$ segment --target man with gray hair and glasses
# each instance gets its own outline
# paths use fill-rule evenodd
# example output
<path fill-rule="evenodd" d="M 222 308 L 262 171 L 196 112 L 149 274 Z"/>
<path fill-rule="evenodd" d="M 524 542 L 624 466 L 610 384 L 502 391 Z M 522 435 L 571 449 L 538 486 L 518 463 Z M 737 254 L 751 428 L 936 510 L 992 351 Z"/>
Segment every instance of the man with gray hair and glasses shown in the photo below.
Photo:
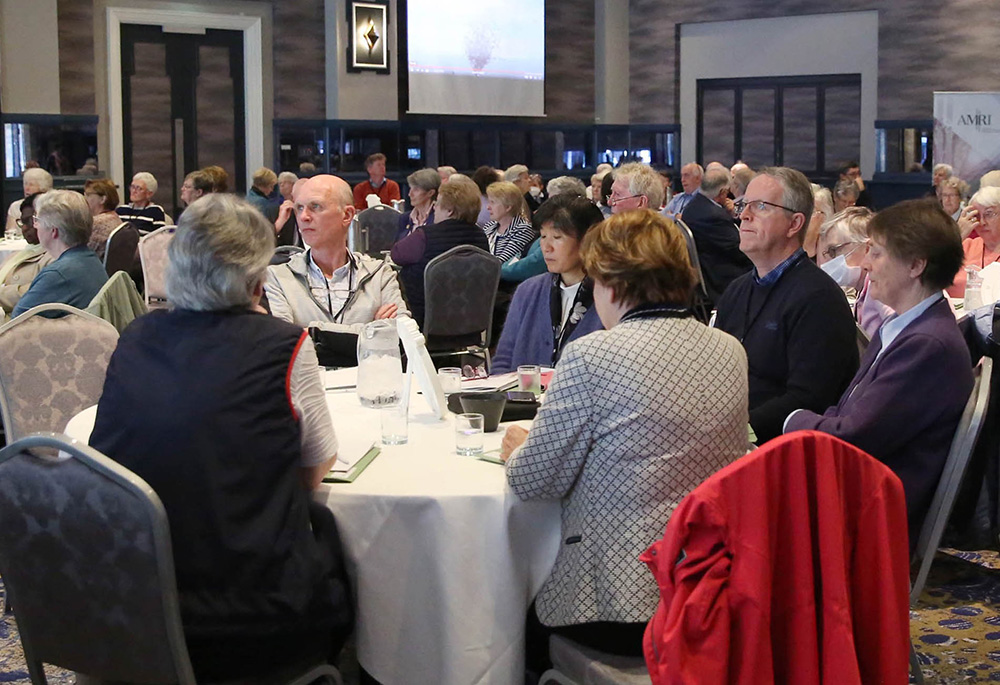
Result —
<path fill-rule="evenodd" d="M 130 203 L 119 206 L 116 211 L 123 222 L 130 222 L 142 233 L 147 233 L 165 226 L 165 213 L 162 207 L 151 202 L 158 188 L 158 183 L 154 176 L 147 172 L 138 172 L 133 178 L 129 188 Z"/>
<path fill-rule="evenodd" d="M 749 377 L 749 419 L 759 444 L 781 434 L 785 418 L 801 405 L 820 413 L 836 402 L 853 377 L 859 363 L 854 319 L 841 288 L 807 257 L 802 247 L 803 236 L 813 211 L 813 195 L 808 179 L 800 172 L 783 166 L 762 169 L 749 185 L 744 199 L 738 206 L 740 249 L 755 267 L 732 282 L 718 302 L 715 326 L 739 339 L 747 352 Z"/>
<path fill-rule="evenodd" d="M 663 186 L 658 173 L 651 166 L 642 163 L 634 162 L 619 167 L 614 173 L 614 179 L 608 202 L 614 215 L 630 210 L 647 208 L 657 212 L 662 205 L 663 197 Z"/>
<path fill-rule="evenodd" d="M 683 212 L 683 221 L 689 228 L 694 238 L 709 300 L 714 303 L 718 301 L 722 294 L 733 280 L 749 271 L 752 266 L 751 262 L 740 250 L 740 237 L 735 223 L 725 205 L 731 183 L 730 172 L 723 167 L 714 167 L 706 170 L 697 193 Z"/>
<path fill-rule="evenodd" d="M 82 309 L 86 308 L 107 280 L 107 274 L 101 261 L 87 245 L 92 229 L 92 216 L 87 202 L 80 193 L 66 190 L 54 190 L 37 197 L 34 203 L 35 215 L 34 223 L 39 242 L 54 260 L 36 275 L 29 288 L 17 303 L 12 312 L 12 318 L 40 304 L 61 303 Z"/>
<path fill-rule="evenodd" d="M 704 170 L 698 163 L 692 162 L 682 166 L 680 178 L 682 187 L 684 192 L 675 195 L 664 209 L 662 213 L 668 216 L 673 217 L 682 214 L 687 205 L 694 199 L 704 174 Z"/>

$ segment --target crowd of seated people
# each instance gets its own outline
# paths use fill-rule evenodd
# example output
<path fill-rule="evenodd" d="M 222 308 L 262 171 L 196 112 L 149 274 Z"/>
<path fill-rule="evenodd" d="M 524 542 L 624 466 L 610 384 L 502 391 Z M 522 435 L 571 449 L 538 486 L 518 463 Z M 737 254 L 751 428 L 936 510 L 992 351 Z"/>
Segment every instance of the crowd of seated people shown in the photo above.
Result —
<path fill-rule="evenodd" d="M 449 167 L 416 170 L 407 177 L 409 204 L 388 260 L 349 250 L 349 226 L 375 195 L 383 205 L 400 198 L 399 186 L 386 176 L 384 155 L 366 159 L 367 179 L 354 186 L 331 174 L 302 178 L 261 168 L 245 201 L 226 195 L 226 171 L 210 167 L 188 174 L 180 193 L 186 208 L 170 250 L 172 311 L 144 318 L 130 328 L 114 358 L 98 417 L 100 448 L 169 491 L 168 511 L 190 493 L 168 482 L 157 446 L 138 445 L 140 423 L 112 425 L 128 402 L 169 402 L 186 393 L 182 371 L 174 389 L 142 387 L 124 371 L 141 362 L 166 375 L 180 357 L 156 358 L 157 341 L 182 333 L 197 341 L 190 352 L 217 357 L 212 337 L 231 326 L 249 364 L 259 354 L 258 337 L 280 340 L 284 356 L 260 360 L 273 370 L 298 368 L 291 400 L 295 412 L 309 412 L 316 360 L 311 345 L 292 351 L 307 329 L 357 334 L 367 322 L 407 315 L 423 324 L 424 268 L 431 259 L 458 245 L 474 245 L 496 256 L 510 300 L 492 364 L 498 374 L 528 363 L 555 367 L 554 379 L 532 429 L 509 428 L 503 450 L 510 487 L 521 498 L 561 500 L 564 545 L 530 612 L 529 660 L 544 669 L 544 637 L 554 631 L 608 652 L 637 653 L 658 593 L 636 558 L 662 531 L 675 505 L 701 481 L 745 452 L 750 435 L 757 445 L 803 427 L 833 433 L 878 458 L 899 474 L 906 491 L 912 546 L 972 385 L 972 361 L 942 292 L 961 297 L 967 267 L 979 270 L 1000 259 L 1000 188 L 984 183 L 965 205 L 965 182 L 935 170 L 935 199 L 907 202 L 873 212 L 856 164 L 848 161 L 832 190 L 812 185 L 802 173 L 788 168 L 684 164 L 680 192 L 670 198 L 663 176 L 647 164 L 629 163 L 593 174 L 590 187 L 568 175 L 543 184 L 522 164 L 503 171 L 481 166 L 470 178 Z M 167 219 L 154 200 L 156 178 L 140 171 L 130 183 L 129 204 L 118 207 L 115 186 L 104 179 L 89 180 L 84 195 L 66 191 L 38 193 L 45 179 L 34 178 L 15 222 L 31 245 L 0 268 L 0 304 L 14 316 L 43 301 L 85 306 L 107 278 L 98 256 L 115 224 L 126 220 L 150 230 Z M 289 474 L 317 476 L 337 450 L 328 417 L 315 436 L 318 451 L 306 447 L 308 426 L 279 428 L 302 443 L 272 465 L 281 497 L 255 490 L 263 517 L 291 511 L 298 545 L 316 545 L 308 535 L 310 514 Z M 192 654 L 210 671 L 246 635 L 238 633 L 199 645 Z M 691 316 L 698 266 L 716 313 L 711 328 Z M 200 617 L 199 582 L 213 582 L 215 570 L 188 558 L 194 573 L 187 616 Z M 247 383 L 239 386 L 246 402 L 278 403 L 276 387 Z M 276 243 L 303 245 L 286 263 L 267 265 Z M 315 600 L 335 615 L 326 579 L 299 607 Z M 220 385 L 239 375 L 238 359 L 225 359 L 217 370 Z M 263 536 L 255 550 L 261 563 L 291 563 L 271 557 Z M 234 226 L 242 226 L 251 256 L 236 249 Z M 692 265 L 681 221 L 690 229 L 699 263 Z M 326 646 L 347 619 L 323 625 Z M 176 514 L 182 528 L 196 523 L 191 508 Z M 862 358 L 858 349 L 858 327 L 872 340 Z M 225 483 L 202 485 L 219 498 Z M 219 284 L 197 274 L 218 269 Z M 184 291 L 194 281 L 212 292 Z M 935 412 L 926 411 L 927 395 L 935 396 Z M 227 622 L 225 607 L 211 619 Z M 233 435 L 234 446 L 253 438 Z"/>

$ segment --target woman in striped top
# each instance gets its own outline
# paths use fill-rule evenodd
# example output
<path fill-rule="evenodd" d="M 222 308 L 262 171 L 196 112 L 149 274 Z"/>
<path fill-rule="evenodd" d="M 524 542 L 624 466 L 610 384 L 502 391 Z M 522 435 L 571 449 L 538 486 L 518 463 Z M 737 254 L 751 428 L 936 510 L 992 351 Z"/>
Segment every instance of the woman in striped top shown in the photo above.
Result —
<path fill-rule="evenodd" d="M 530 245 L 538 236 L 527 216 L 527 207 L 520 190 L 515 184 L 508 182 L 495 182 L 487 187 L 488 208 L 491 220 L 483 229 L 486 234 L 492 254 L 505 263 L 523 256 Z"/>

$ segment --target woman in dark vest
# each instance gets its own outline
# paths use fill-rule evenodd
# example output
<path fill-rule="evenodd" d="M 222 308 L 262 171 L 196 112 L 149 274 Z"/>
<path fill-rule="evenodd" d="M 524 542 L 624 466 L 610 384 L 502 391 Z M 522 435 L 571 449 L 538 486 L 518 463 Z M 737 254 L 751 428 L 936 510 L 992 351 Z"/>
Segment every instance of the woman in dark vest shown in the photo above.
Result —
<path fill-rule="evenodd" d="M 335 461 L 337 446 L 312 343 L 302 329 L 264 314 L 258 304 L 274 240 L 274 228 L 250 205 L 229 195 L 210 194 L 192 203 L 183 214 L 169 249 L 166 289 L 175 309 L 156 311 L 135 321 L 123 334 L 108 369 L 90 444 L 140 476 L 157 492 L 168 513 L 183 625 L 197 680 L 238 679 L 328 658 L 337 653 L 351 628 L 352 614 L 335 523 L 329 511 L 310 502 L 310 494 Z"/>
<path fill-rule="evenodd" d="M 424 269 L 430 260 L 459 245 L 470 245 L 489 251 L 488 241 L 482 229 L 475 225 L 480 205 L 479 187 L 467 177 L 455 174 L 440 188 L 434 208 L 435 223 L 417 228 L 411 234 L 394 245 L 391 252 L 392 261 L 401 266 L 400 278 L 412 317 L 422 328 L 424 315 Z"/>

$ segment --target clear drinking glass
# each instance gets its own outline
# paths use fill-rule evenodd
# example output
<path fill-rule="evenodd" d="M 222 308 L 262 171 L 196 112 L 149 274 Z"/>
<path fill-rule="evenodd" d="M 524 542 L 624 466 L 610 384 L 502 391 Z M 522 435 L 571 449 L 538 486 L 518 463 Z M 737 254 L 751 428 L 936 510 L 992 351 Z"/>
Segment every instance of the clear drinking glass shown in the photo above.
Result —
<path fill-rule="evenodd" d="M 463 456 L 476 456 L 483 453 L 484 445 L 484 418 L 482 414 L 474 413 L 464 413 L 456 416 L 456 453 Z"/>
<path fill-rule="evenodd" d="M 438 374 L 443 392 L 446 396 L 454 393 L 461 392 L 462 369 L 455 367 L 446 367 L 438 370 Z"/>
<path fill-rule="evenodd" d="M 541 393 L 541 373 L 539 365 L 522 365 L 517 368 L 518 387 L 520 391 L 527 392 L 531 392 L 537 395 Z"/>
<path fill-rule="evenodd" d="M 975 266 L 971 265 L 966 267 L 967 279 L 963 305 L 963 309 L 967 312 L 977 309 L 983 305 L 982 292 L 982 286 L 983 280 L 979 273 L 979 268 Z"/>
<path fill-rule="evenodd" d="M 385 407 L 380 410 L 381 424 L 381 440 L 383 445 L 397 445 L 406 444 L 408 440 L 408 413 L 402 404 L 394 406 Z"/>

